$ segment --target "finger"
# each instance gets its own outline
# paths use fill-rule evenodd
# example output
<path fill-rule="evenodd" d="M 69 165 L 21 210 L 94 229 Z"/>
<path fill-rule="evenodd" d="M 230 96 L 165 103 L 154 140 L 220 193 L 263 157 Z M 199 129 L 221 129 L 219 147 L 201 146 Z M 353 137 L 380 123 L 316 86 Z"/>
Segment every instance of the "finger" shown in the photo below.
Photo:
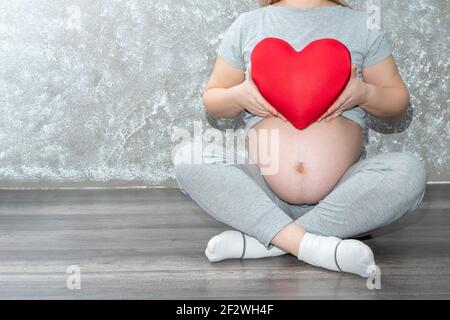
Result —
<path fill-rule="evenodd" d="M 339 97 L 337 101 L 321 116 L 318 121 L 319 122 L 326 118 L 327 117 L 331 114 L 335 112 L 336 108 L 340 105 L 340 99 L 342 99 L 342 97 L 343 96 Z"/>
<path fill-rule="evenodd" d="M 258 103 L 259 103 L 270 113 L 274 116 L 281 118 L 282 120 L 286 122 L 287 121 L 285 117 L 280 113 L 261 95 L 259 95 L 259 96 L 257 99 Z"/>
<path fill-rule="evenodd" d="M 339 117 L 344 113 L 346 109 L 341 108 L 341 109 L 336 110 L 335 112 L 331 114 L 327 117 L 326 116 L 325 121 L 329 122 Z"/>
<path fill-rule="evenodd" d="M 349 84 L 347 84 L 347 88 L 344 91 L 340 96 L 327 111 L 326 113 L 319 118 L 318 122 L 320 122 L 328 117 L 334 113 L 338 110 L 351 99 L 351 95 L 347 93 Z M 351 76 L 352 78 L 356 78 L 356 74 L 357 68 L 355 64 L 352 64 L 351 71 Z"/>
<path fill-rule="evenodd" d="M 330 122 L 338 118 L 342 115 L 344 111 L 338 111 L 340 112 L 336 112 L 326 118 L 326 122 Z"/>
<path fill-rule="evenodd" d="M 342 113 L 351 109 L 355 107 L 356 106 L 352 99 L 353 98 L 349 98 L 343 105 L 341 105 L 337 111 L 340 111 Z"/>
<path fill-rule="evenodd" d="M 339 107 L 343 101 L 339 100 L 342 98 L 339 98 L 319 119 L 318 122 L 320 122 L 335 112 Z"/>
<path fill-rule="evenodd" d="M 317 122 L 321 122 L 322 120 L 328 116 L 328 111 L 324 113 L 317 121 Z"/>
<path fill-rule="evenodd" d="M 351 71 L 351 78 L 356 78 L 357 76 L 357 66 L 354 64 L 352 64 Z"/>
<path fill-rule="evenodd" d="M 245 109 L 248 113 L 255 115 L 260 115 L 262 116 L 265 111 L 265 110 L 261 108 L 261 106 L 257 103 L 255 99 L 251 99 L 251 97 L 248 101 L 246 106 Z"/>
<path fill-rule="evenodd" d="M 266 109 L 267 110 L 274 116 L 279 117 L 281 119 L 285 122 L 287 122 L 287 120 L 281 113 L 277 111 L 274 107 L 267 103 L 267 104 L 264 105 Z"/>
<path fill-rule="evenodd" d="M 277 112 L 263 97 L 259 92 L 258 92 L 255 98 L 258 104 L 270 113 L 275 115 Z"/>
<path fill-rule="evenodd" d="M 253 83 L 253 81 L 251 67 L 249 67 L 248 70 L 248 80 Z"/>
<path fill-rule="evenodd" d="M 263 108 L 259 108 L 258 115 L 265 117 L 271 117 L 272 115 L 272 114 L 268 112 L 264 109 Z"/>
<path fill-rule="evenodd" d="M 279 117 L 284 121 L 287 122 L 287 119 L 276 110 L 262 95 L 257 87 L 254 83 L 252 78 L 251 67 L 249 67 L 248 72 L 249 72 L 249 76 L 254 87 L 256 92 L 256 101 L 261 107 L 264 111 L 264 114 L 267 114 L 267 116 L 273 115 Z"/>
<path fill-rule="evenodd" d="M 271 114 L 261 109 L 257 108 L 253 108 L 248 110 L 247 111 L 253 115 L 263 117 L 268 117 L 272 116 Z"/>
<path fill-rule="evenodd" d="M 273 115 L 281 118 L 284 120 L 286 119 L 268 102 L 262 95 L 258 90 L 255 98 L 258 103 L 269 112 Z"/>
<path fill-rule="evenodd" d="M 346 102 L 339 107 L 336 111 L 328 116 L 332 121 L 342 115 L 345 111 L 350 110 L 354 105 L 351 98 L 348 98 Z"/>
<path fill-rule="evenodd" d="M 268 117 L 272 115 L 269 111 L 264 108 L 256 99 L 253 99 L 252 101 L 252 105 L 257 115 L 264 116 L 264 117 Z"/>
<path fill-rule="evenodd" d="M 342 98 L 338 99 L 338 100 L 327 112 L 324 116 L 322 116 L 320 121 L 326 118 L 335 113 L 340 111 L 343 107 L 351 98 L 350 96 L 343 96 Z"/>
<path fill-rule="evenodd" d="M 288 122 L 287 118 L 283 115 L 280 113 L 278 113 L 278 117 L 284 121 L 284 122 Z"/>

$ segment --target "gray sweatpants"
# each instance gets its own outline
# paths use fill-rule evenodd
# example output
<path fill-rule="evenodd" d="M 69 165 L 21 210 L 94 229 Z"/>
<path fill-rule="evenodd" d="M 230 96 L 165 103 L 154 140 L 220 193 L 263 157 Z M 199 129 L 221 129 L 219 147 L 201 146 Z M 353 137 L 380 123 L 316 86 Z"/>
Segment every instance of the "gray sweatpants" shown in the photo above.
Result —
<path fill-rule="evenodd" d="M 204 163 L 186 163 L 186 157 L 194 149 L 192 142 L 178 149 L 173 158 L 174 162 L 177 182 L 182 192 L 188 195 L 203 209 L 214 218 L 250 236 L 254 237 L 267 247 L 271 247 L 271 241 L 282 229 L 295 220 L 309 232 L 321 235 L 348 238 L 362 235 L 391 223 L 417 208 L 424 197 L 426 185 L 426 172 L 422 163 L 412 155 L 400 153 L 385 153 L 358 162 L 349 169 L 330 194 L 316 205 L 292 205 L 283 201 L 274 194 L 261 175 L 257 166 L 253 164 L 242 165 L 226 161 L 225 157 L 204 150 L 203 157 Z"/>

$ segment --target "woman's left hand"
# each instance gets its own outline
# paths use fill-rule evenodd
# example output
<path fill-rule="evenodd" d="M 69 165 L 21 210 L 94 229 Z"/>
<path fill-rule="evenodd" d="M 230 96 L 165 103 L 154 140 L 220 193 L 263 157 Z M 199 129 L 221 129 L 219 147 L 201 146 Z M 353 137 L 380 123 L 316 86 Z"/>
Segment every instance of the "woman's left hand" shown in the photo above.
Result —
<path fill-rule="evenodd" d="M 357 78 L 357 69 L 356 65 L 352 65 L 351 77 L 346 87 L 340 96 L 333 104 L 328 110 L 318 121 L 319 122 L 325 119 L 328 123 L 329 122 L 341 116 L 343 112 L 351 109 L 359 105 L 363 105 L 365 103 L 367 96 L 367 86 L 362 80 Z"/>

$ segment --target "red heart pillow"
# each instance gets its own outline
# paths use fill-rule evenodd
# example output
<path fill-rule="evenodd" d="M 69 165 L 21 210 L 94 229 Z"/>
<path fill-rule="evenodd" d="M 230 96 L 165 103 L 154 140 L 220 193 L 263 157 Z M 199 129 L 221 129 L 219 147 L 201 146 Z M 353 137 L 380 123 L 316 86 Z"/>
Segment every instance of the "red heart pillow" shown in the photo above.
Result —
<path fill-rule="evenodd" d="M 336 100 L 345 88 L 350 78 L 351 72 L 351 56 L 347 47 L 336 39 L 323 39 L 312 42 L 298 53 L 290 44 L 283 40 L 275 38 L 265 38 L 255 46 L 251 56 L 251 70 L 253 80 L 265 99 L 298 129 L 305 129 L 320 118 Z"/>

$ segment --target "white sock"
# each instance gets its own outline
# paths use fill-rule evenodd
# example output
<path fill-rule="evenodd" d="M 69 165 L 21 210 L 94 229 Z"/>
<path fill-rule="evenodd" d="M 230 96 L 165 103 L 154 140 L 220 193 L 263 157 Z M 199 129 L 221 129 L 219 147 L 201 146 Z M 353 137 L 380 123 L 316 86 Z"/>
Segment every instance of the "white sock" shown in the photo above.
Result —
<path fill-rule="evenodd" d="M 355 240 L 342 240 L 336 237 L 327 237 L 306 233 L 301 242 L 298 257 L 298 259 L 312 265 L 335 271 L 339 271 L 356 274 L 362 277 L 368 277 L 372 276 L 376 273 L 376 269 L 374 257 L 372 250 L 362 242 Z"/>
<path fill-rule="evenodd" d="M 252 259 L 272 257 L 280 256 L 288 253 L 275 247 L 274 247 L 269 250 L 261 243 L 256 239 L 237 231 L 226 231 L 209 240 L 205 253 L 210 262 L 217 262 L 228 259 Z"/>

